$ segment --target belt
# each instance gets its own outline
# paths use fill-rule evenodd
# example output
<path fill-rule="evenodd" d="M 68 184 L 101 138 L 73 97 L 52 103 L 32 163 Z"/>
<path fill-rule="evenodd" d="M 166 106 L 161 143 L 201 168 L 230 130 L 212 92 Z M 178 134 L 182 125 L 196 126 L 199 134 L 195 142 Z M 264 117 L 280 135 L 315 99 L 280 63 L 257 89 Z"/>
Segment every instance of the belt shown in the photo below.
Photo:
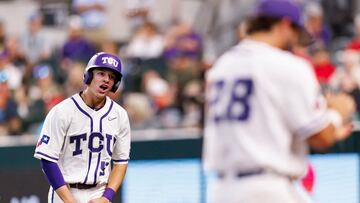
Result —
<path fill-rule="evenodd" d="M 264 170 L 262 169 L 254 169 L 256 170 L 245 171 L 234 173 L 233 177 L 242 178 L 250 176 L 258 175 L 264 173 Z M 222 179 L 230 175 L 227 174 L 229 173 L 224 173 L 220 172 L 219 174 L 218 172 L 218 178 Z"/>
<path fill-rule="evenodd" d="M 97 186 L 97 184 L 89 184 L 75 183 L 71 183 L 73 184 L 69 184 L 70 188 L 85 189 L 89 189 Z"/>

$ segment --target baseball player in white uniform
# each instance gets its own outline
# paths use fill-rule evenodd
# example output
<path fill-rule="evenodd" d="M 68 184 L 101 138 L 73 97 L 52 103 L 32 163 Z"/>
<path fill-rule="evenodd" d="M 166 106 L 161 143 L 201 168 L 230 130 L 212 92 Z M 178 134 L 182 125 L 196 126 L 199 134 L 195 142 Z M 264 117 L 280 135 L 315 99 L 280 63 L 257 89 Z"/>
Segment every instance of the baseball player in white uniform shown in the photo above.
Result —
<path fill-rule="evenodd" d="M 96 202 L 111 202 L 123 179 L 124 178 L 129 158 L 130 142 L 130 129 L 128 117 L 126 111 L 106 95 L 111 91 L 115 92 L 119 86 L 121 79 L 121 62 L 118 57 L 102 52 L 94 55 L 89 61 L 84 74 L 84 81 L 87 85 L 85 90 L 66 99 L 51 109 L 46 118 L 41 133 L 35 152 L 34 157 L 40 159 L 42 168 L 48 179 L 51 186 L 48 197 L 48 202 L 75 202 L 79 203 Z"/>
<path fill-rule="evenodd" d="M 350 117 L 354 110 L 354 101 L 346 95 L 331 96 L 328 103 L 322 94 L 311 67 L 306 61 L 294 55 L 288 51 L 294 43 L 299 43 L 300 36 L 306 34 L 300 20 L 301 13 L 297 5 L 289 1 L 283 0 L 267 0 L 257 4 L 255 15 L 250 16 L 247 22 L 247 37 L 237 45 L 221 56 L 211 69 L 207 72 L 206 79 L 207 84 L 206 99 L 206 117 L 204 133 L 204 149 L 203 154 L 205 170 L 215 172 L 217 177 L 213 188 L 209 193 L 210 203 L 295 203 L 306 202 L 296 192 L 292 181 L 302 176 L 307 167 L 306 156 L 309 145 L 315 149 L 323 150 L 339 140 L 346 138 L 351 133 L 351 123 L 345 122 Z"/>

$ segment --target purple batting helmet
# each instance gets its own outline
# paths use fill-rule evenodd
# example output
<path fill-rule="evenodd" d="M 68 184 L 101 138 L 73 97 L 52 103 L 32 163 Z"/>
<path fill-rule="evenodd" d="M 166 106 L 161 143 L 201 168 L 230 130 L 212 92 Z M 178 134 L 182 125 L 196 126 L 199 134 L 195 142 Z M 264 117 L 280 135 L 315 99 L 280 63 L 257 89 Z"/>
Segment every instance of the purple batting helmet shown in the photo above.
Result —
<path fill-rule="evenodd" d="M 83 80 L 85 84 L 90 84 L 92 80 L 93 76 L 92 69 L 98 68 L 101 69 L 103 68 L 112 70 L 115 74 L 116 76 L 115 80 L 114 85 L 110 91 L 115 92 L 118 88 L 120 84 L 122 76 L 121 71 L 122 66 L 121 63 L 120 59 L 116 56 L 103 52 L 99 52 L 94 55 L 89 61 L 86 67 L 84 74 Z"/>

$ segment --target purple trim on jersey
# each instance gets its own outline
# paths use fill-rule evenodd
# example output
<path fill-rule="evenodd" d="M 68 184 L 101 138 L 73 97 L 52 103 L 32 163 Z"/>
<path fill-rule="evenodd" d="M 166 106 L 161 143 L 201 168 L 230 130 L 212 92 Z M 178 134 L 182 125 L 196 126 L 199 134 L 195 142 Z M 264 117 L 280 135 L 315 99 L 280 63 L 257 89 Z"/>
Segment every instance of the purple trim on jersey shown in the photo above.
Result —
<path fill-rule="evenodd" d="M 56 163 L 43 159 L 41 159 L 41 166 L 43 171 L 46 175 L 49 182 L 53 189 L 55 190 L 66 184 L 64 180 L 63 176 L 58 165 Z"/>
<path fill-rule="evenodd" d="M 96 168 L 94 175 L 94 183 L 92 184 L 96 184 L 97 174 L 97 173 L 99 166 L 101 154 L 101 153 L 102 152 L 98 153 L 98 158 Z"/>
<path fill-rule="evenodd" d="M 110 106 L 108 110 L 100 119 L 100 133 L 102 133 L 102 121 L 110 112 L 113 106 L 113 101 L 111 101 Z M 101 151 L 98 155 L 98 158 L 96 167 L 94 175 L 94 182 L 93 184 L 97 183 L 96 182 L 97 176 L 97 172 L 100 164 L 98 163 L 100 163 Z"/>
<path fill-rule="evenodd" d="M 37 152 L 35 153 L 46 157 L 55 161 L 58 161 L 59 159 L 48 155 L 44 153 L 40 152 Z"/>
<path fill-rule="evenodd" d="M 106 137 L 106 146 L 107 144 L 106 150 L 108 154 L 112 157 L 112 152 L 110 148 L 111 147 L 110 144 L 112 139 L 112 135 L 107 134 L 105 135 Z"/>
<path fill-rule="evenodd" d="M 112 100 L 110 106 L 108 110 L 100 119 L 100 132 L 102 132 L 102 121 L 110 112 L 113 106 L 113 102 Z"/>
<path fill-rule="evenodd" d="M 78 109 L 84 114 L 88 117 L 90 118 L 91 125 L 90 126 L 91 129 L 90 132 L 93 132 L 93 120 L 91 116 L 84 110 L 83 110 L 73 97 L 71 97 L 71 98 L 75 104 Z"/>
<path fill-rule="evenodd" d="M 54 193 L 55 193 L 53 188 L 50 189 L 52 189 L 51 202 L 52 203 L 54 202 Z"/>
<path fill-rule="evenodd" d="M 122 162 L 126 162 L 130 160 L 128 159 L 124 159 L 116 160 L 112 159 L 113 162 L 121 163 Z"/>
<path fill-rule="evenodd" d="M 86 184 L 88 177 L 89 172 L 91 164 L 91 160 L 92 156 L 91 150 L 89 153 L 89 157 L 88 168 L 87 173 L 85 179 L 83 183 Z"/>
<path fill-rule="evenodd" d="M 90 131 L 92 134 L 93 130 L 93 120 L 91 116 L 84 110 L 83 110 L 73 97 L 71 97 L 71 98 L 75 104 L 78 109 L 84 114 L 88 117 L 90 118 L 91 125 L 90 126 Z M 88 175 L 90 170 L 91 162 L 91 160 L 92 154 L 90 150 L 89 157 L 89 161 L 88 165 L 87 174 L 83 183 L 86 184 L 87 178 L 88 180 Z"/>

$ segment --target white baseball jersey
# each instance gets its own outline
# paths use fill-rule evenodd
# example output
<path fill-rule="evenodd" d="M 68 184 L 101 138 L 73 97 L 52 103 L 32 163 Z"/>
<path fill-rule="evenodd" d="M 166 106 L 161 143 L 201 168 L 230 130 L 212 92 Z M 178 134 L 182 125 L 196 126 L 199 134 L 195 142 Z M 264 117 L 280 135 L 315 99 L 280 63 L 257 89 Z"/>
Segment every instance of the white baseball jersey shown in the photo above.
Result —
<path fill-rule="evenodd" d="M 128 117 L 126 111 L 120 106 L 107 97 L 105 104 L 100 110 L 94 110 L 85 104 L 78 93 L 71 97 L 63 101 L 51 109 L 46 118 L 44 124 L 34 156 L 39 159 L 45 159 L 57 163 L 64 177 L 65 182 L 70 183 L 83 183 L 87 184 L 106 183 L 111 169 L 110 163 L 111 161 L 115 164 L 128 164 L 130 147 L 130 127 Z"/>
<path fill-rule="evenodd" d="M 320 92 L 320 88 L 310 65 L 304 60 L 290 53 L 260 42 L 249 40 L 245 40 L 220 57 L 206 75 L 207 85 L 206 97 L 207 101 L 206 123 L 204 131 L 204 163 L 205 169 L 221 172 L 241 172 L 259 168 L 268 169 L 287 176 L 298 177 L 306 170 L 307 138 L 327 126 L 330 121 L 326 112 L 326 102 Z"/>

